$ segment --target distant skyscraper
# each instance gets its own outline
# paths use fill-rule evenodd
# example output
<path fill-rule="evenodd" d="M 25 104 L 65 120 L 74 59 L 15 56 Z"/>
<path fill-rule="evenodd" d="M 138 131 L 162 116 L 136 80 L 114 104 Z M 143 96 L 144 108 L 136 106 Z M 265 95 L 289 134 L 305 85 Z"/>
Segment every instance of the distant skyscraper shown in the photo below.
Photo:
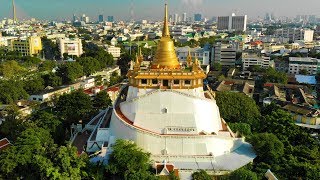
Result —
<path fill-rule="evenodd" d="M 195 14 L 194 17 L 194 21 L 201 21 L 202 19 L 202 15 L 200 14 Z"/>
<path fill-rule="evenodd" d="M 183 13 L 183 19 L 182 17 L 183 22 L 186 22 L 187 20 L 187 13 Z"/>
<path fill-rule="evenodd" d="M 108 16 L 108 20 L 107 18 L 108 22 L 114 22 L 114 16 Z"/>
<path fill-rule="evenodd" d="M 174 14 L 174 22 L 177 23 L 179 18 L 178 14 Z"/>
<path fill-rule="evenodd" d="M 73 16 L 73 20 L 72 18 L 73 22 L 75 22 L 77 21 L 77 17 L 74 13 Z"/>
<path fill-rule="evenodd" d="M 104 20 L 104 16 L 103 15 L 99 15 L 98 20 L 99 22 L 103 22 Z"/>
<path fill-rule="evenodd" d="M 229 32 L 232 31 L 244 31 L 246 30 L 247 22 L 247 15 L 241 16 L 236 16 L 233 12 L 232 16 L 222 16 L 218 17 L 217 28 L 219 30 L 228 30 Z"/>

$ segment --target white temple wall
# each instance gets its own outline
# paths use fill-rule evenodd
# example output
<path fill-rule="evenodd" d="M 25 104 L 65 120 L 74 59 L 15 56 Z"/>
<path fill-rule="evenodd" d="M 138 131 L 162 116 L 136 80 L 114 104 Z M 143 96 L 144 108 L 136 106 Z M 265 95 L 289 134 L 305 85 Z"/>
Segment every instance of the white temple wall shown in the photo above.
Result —
<path fill-rule="evenodd" d="M 151 153 L 154 155 L 160 155 L 164 153 L 163 149 L 167 151 L 168 155 L 209 155 L 209 153 L 214 156 L 218 156 L 230 152 L 238 147 L 242 143 L 242 139 L 229 138 L 217 136 L 205 136 L 201 135 L 195 136 L 175 136 L 173 135 L 161 136 L 139 130 L 136 129 L 129 125 L 124 124 L 114 113 L 110 126 L 110 134 L 117 139 L 126 139 L 134 141 L 138 146 Z"/>

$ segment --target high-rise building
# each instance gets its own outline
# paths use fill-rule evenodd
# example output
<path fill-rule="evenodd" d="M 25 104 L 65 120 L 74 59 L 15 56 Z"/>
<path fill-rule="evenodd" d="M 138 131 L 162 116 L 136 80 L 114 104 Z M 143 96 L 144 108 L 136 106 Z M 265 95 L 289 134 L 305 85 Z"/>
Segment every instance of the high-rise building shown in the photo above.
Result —
<path fill-rule="evenodd" d="M 179 21 L 179 15 L 178 14 L 174 14 L 174 23 L 180 22 Z"/>
<path fill-rule="evenodd" d="M 185 177 L 182 179 L 190 179 L 192 173 L 201 169 L 209 171 L 213 174 L 228 171 L 233 171 L 253 161 L 256 156 L 251 145 L 245 142 L 243 138 L 239 138 L 234 134 L 220 115 L 219 108 L 216 103 L 215 95 L 211 90 L 205 91 L 203 87 L 206 76 L 201 68 L 197 59 L 189 58 L 186 66 L 182 66 L 179 62 L 175 52 L 174 43 L 170 36 L 168 18 L 166 5 L 165 12 L 164 25 L 161 38 L 159 42 L 155 56 L 149 66 L 145 66 L 140 55 L 132 62 L 127 75 L 128 79 L 128 83 L 121 88 L 119 95 L 113 106 L 98 115 L 95 119 L 100 119 L 99 123 L 95 123 L 94 128 L 89 124 L 92 133 L 87 142 L 86 152 L 95 152 L 99 151 L 104 152 L 95 157 L 95 161 L 108 162 L 108 158 L 112 152 L 112 145 L 119 139 L 125 139 L 135 142 L 137 146 L 150 153 L 153 161 L 158 163 L 154 164 L 155 168 L 164 167 L 169 163 L 173 168 L 183 170 Z"/>
<path fill-rule="evenodd" d="M 98 17 L 98 21 L 101 22 L 105 21 L 104 20 L 104 16 L 103 15 L 99 15 Z"/>
<path fill-rule="evenodd" d="M 183 13 L 183 14 L 182 18 L 183 16 L 182 20 L 183 22 L 187 22 L 187 13 Z"/>
<path fill-rule="evenodd" d="M 212 52 L 211 58 L 212 56 L 211 62 L 212 64 L 217 63 L 221 64 L 223 66 L 235 66 L 236 60 L 236 48 L 232 47 L 234 46 L 230 44 L 223 44 L 220 42 L 219 42 L 213 45 Z"/>
<path fill-rule="evenodd" d="M 72 18 L 73 22 L 75 22 L 77 21 L 77 17 L 74 13 L 73 16 L 73 20 Z"/>
<path fill-rule="evenodd" d="M 292 74 L 300 74 L 301 70 L 306 70 L 309 75 L 315 75 L 320 72 L 320 60 L 318 59 L 307 57 L 290 57 L 289 60 L 289 73 Z"/>
<path fill-rule="evenodd" d="M 194 17 L 194 21 L 201 21 L 202 19 L 202 15 L 200 14 L 195 14 Z"/>
<path fill-rule="evenodd" d="M 223 31 L 228 30 L 229 32 L 240 31 L 246 31 L 247 23 L 247 15 L 241 16 L 236 16 L 233 12 L 232 16 L 219 16 L 218 19 L 217 25 L 217 29 Z"/>
<path fill-rule="evenodd" d="M 107 18 L 108 22 L 114 22 L 114 16 L 108 16 L 108 20 Z"/>
<path fill-rule="evenodd" d="M 16 23 L 17 21 L 16 12 L 16 8 L 14 0 L 12 0 L 12 6 L 13 10 L 12 8 L 13 12 L 13 23 Z"/>

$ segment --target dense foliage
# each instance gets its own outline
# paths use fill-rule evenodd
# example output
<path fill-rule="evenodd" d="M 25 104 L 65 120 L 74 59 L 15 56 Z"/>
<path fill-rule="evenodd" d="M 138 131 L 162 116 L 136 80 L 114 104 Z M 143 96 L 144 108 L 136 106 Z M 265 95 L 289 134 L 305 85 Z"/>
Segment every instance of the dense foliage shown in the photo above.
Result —
<path fill-rule="evenodd" d="M 113 151 L 110 157 L 109 163 L 106 168 L 109 173 L 118 177 L 121 179 L 140 180 L 146 180 L 157 179 L 150 171 L 151 167 L 150 164 L 150 153 L 143 152 L 137 145 L 130 141 L 124 140 L 117 140 L 113 147 Z"/>
<path fill-rule="evenodd" d="M 231 179 L 256 179 L 255 172 L 259 178 L 263 177 L 265 172 L 269 169 L 280 179 L 320 179 L 320 174 L 318 173 L 320 169 L 320 150 L 319 141 L 312 138 L 309 131 L 298 126 L 294 122 L 291 114 L 280 109 L 277 105 L 273 104 L 261 108 L 260 113 L 256 113 L 259 108 L 252 102 L 252 103 L 245 102 L 244 97 L 240 98 L 241 94 L 231 93 L 217 93 L 217 102 L 220 109 L 221 115 L 229 123 L 232 130 L 238 132 L 242 135 L 246 136 L 248 141 L 252 144 L 257 156 L 250 168 L 246 167 L 242 168 L 241 171 L 236 171 L 230 175 Z M 245 121 L 241 118 L 237 118 L 237 116 L 231 116 L 229 112 L 233 112 L 241 116 L 245 116 L 245 119 L 255 119 L 255 121 Z M 252 113 L 242 112 L 239 111 L 249 111 Z"/>
<path fill-rule="evenodd" d="M 260 112 L 253 99 L 249 97 L 242 94 L 230 92 L 218 92 L 216 98 L 217 104 L 219 107 L 220 112 L 222 117 L 228 122 L 237 122 L 253 124 L 258 118 L 260 116 Z"/>

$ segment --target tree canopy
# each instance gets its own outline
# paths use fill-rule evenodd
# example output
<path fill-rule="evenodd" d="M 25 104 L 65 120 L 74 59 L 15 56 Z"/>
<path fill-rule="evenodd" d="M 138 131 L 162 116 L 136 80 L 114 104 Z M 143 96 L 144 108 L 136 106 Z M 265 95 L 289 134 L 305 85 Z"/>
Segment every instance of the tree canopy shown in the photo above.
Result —
<path fill-rule="evenodd" d="M 137 180 L 141 179 L 143 180 L 156 179 L 154 175 L 149 171 L 151 167 L 150 166 L 150 153 L 145 152 L 135 144 L 130 141 L 120 139 L 112 146 L 113 150 L 112 154 L 110 156 L 109 163 L 106 168 L 109 173 L 117 176 L 122 179 L 132 179 Z"/>
<path fill-rule="evenodd" d="M 260 114 L 259 110 L 254 100 L 247 96 L 243 94 L 231 92 L 218 92 L 216 98 L 217 104 L 219 108 L 222 118 L 223 118 L 228 122 L 236 122 L 247 123 L 251 124 L 255 121 L 256 121 Z"/>

